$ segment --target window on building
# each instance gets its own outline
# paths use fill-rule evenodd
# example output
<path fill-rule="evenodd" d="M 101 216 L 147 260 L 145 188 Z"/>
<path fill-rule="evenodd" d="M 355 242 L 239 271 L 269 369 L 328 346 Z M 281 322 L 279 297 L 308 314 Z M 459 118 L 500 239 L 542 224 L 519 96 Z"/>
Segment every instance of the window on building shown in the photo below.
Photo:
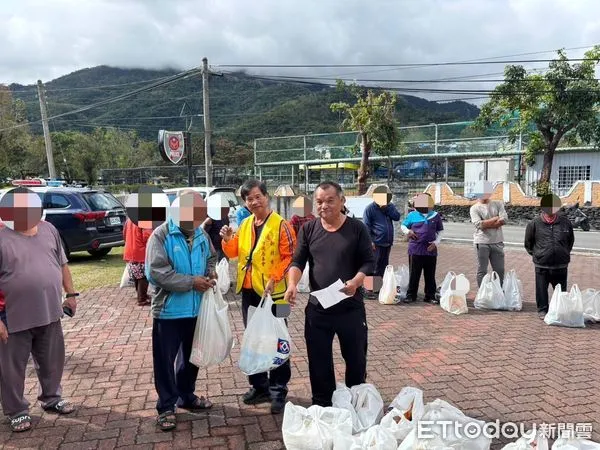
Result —
<path fill-rule="evenodd" d="M 558 189 L 569 189 L 575 182 L 580 181 L 586 181 L 591 179 L 591 165 L 585 166 L 560 166 L 559 170 Z"/>

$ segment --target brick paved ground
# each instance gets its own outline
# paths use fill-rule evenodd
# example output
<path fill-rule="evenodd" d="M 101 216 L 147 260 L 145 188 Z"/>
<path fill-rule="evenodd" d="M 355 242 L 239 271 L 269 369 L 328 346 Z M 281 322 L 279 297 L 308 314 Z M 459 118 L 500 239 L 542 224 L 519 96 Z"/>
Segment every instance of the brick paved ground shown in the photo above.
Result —
<path fill-rule="evenodd" d="M 523 312 L 483 312 L 471 310 L 468 315 L 453 317 L 434 306 L 423 304 L 384 306 L 372 301 L 367 304 L 370 331 L 368 380 L 379 388 L 388 403 L 403 386 L 410 385 L 423 388 L 427 402 L 440 396 L 477 419 L 522 422 L 593 422 L 595 440 L 600 442 L 600 376 L 597 369 L 600 352 L 600 325 L 579 329 L 548 327 L 536 317 L 531 303 L 533 291 L 532 269 L 527 254 L 518 250 L 507 250 L 507 268 L 516 267 L 523 282 L 528 301 Z M 7 423 L 0 424 L 0 446 L 7 449 L 38 448 L 54 449 L 167 448 L 279 449 L 283 447 L 280 432 L 282 417 L 269 415 L 268 406 L 250 407 L 242 404 L 239 397 L 247 388 L 246 379 L 236 367 L 240 344 L 234 349 L 230 363 L 200 372 L 197 387 L 200 394 L 208 394 L 216 405 L 210 413 L 180 414 L 178 431 L 166 433 L 156 431 L 154 421 L 156 396 L 152 380 L 151 338 L 148 308 L 136 308 L 132 292 L 109 287 L 88 292 L 81 296 L 78 318 L 64 320 L 68 360 L 64 380 L 64 394 L 80 405 L 79 411 L 68 419 L 43 413 L 37 404 L 32 408 L 35 430 L 22 435 L 10 434 Z M 301 308 L 293 312 L 290 326 L 295 344 L 290 399 L 306 406 L 310 395 Z M 471 247 L 446 245 L 442 250 L 438 272 L 440 280 L 448 269 L 467 274 L 473 283 L 474 261 Z M 571 266 L 571 279 L 583 288 L 600 286 L 599 258 L 577 255 Z M 26 388 L 29 400 L 35 399 L 37 389 L 34 371 L 30 367 Z M 231 303 L 236 334 L 241 337 L 242 329 L 238 303 Z M 404 243 L 394 249 L 393 258 L 395 264 L 406 261 Z M 338 350 L 336 361 L 337 378 L 342 379 L 343 364 Z"/>

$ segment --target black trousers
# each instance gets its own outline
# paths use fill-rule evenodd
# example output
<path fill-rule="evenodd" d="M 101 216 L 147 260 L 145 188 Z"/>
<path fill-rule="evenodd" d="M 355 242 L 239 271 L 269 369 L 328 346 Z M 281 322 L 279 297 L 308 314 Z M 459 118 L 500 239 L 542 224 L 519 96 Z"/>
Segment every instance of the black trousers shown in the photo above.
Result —
<path fill-rule="evenodd" d="M 287 395 L 288 391 L 287 385 L 291 377 L 291 368 L 289 358 L 284 364 L 268 372 L 248 376 L 250 385 L 256 389 L 261 391 L 270 392 L 272 399 L 278 398 L 285 399 Z M 246 327 L 248 318 L 248 310 L 250 306 L 258 307 L 262 298 L 253 290 L 247 289 L 242 289 L 242 310 L 244 327 Z"/>
<path fill-rule="evenodd" d="M 182 319 L 153 319 L 152 341 L 155 387 L 158 393 L 157 410 L 159 414 L 170 410 L 174 410 L 176 405 L 182 406 L 193 403 L 196 397 L 194 394 L 196 381 L 198 373 L 198 367 L 189 362 L 197 318 L 184 318 Z M 177 359 L 177 369 L 174 368 Z"/>
<path fill-rule="evenodd" d="M 309 372 L 312 394 L 312 404 L 325 407 L 332 405 L 332 395 L 335 390 L 336 386 L 333 358 L 333 338 L 337 334 L 339 341 L 342 355 L 346 365 L 345 382 L 348 387 L 364 383 L 366 378 L 368 330 L 364 306 L 339 314 L 325 314 L 319 311 L 315 305 L 308 303 L 305 312 L 305 337 L 307 348 Z"/>
<path fill-rule="evenodd" d="M 386 268 L 389 263 L 389 257 L 391 249 L 391 246 L 383 247 L 385 246 L 375 246 L 375 271 L 373 275 L 383 277 Z"/>
<path fill-rule="evenodd" d="M 418 291 L 419 284 L 422 272 L 424 273 L 425 287 L 425 298 L 434 300 L 437 286 L 436 283 L 435 276 L 437 261 L 437 256 L 417 255 L 409 256 L 409 271 L 410 269 L 409 285 L 407 294 L 407 298 L 416 300 Z"/>
<path fill-rule="evenodd" d="M 554 289 L 559 283 L 563 291 L 567 291 L 567 282 L 568 270 L 567 268 L 555 269 L 544 269 L 536 267 L 535 272 L 536 294 L 536 298 L 537 310 L 540 312 L 548 312 L 549 302 L 548 286 L 551 285 Z"/>

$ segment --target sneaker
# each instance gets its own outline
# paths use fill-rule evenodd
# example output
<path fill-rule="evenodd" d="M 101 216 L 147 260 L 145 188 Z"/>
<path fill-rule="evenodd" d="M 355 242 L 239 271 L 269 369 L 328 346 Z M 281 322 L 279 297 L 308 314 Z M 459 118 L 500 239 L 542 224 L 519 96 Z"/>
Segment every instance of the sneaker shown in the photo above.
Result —
<path fill-rule="evenodd" d="M 284 410 L 285 404 L 285 399 L 281 398 L 277 398 L 272 400 L 271 405 L 271 414 L 279 414 Z"/>
<path fill-rule="evenodd" d="M 538 311 L 538 318 L 542 320 L 544 320 L 547 313 L 546 311 Z"/>
<path fill-rule="evenodd" d="M 439 300 L 435 298 L 424 298 L 424 302 L 432 304 L 439 304 Z"/>
<path fill-rule="evenodd" d="M 266 403 L 271 401 L 270 395 L 267 391 L 259 390 L 255 388 L 250 388 L 243 396 L 243 402 L 248 405 L 254 405 L 262 403 Z"/>

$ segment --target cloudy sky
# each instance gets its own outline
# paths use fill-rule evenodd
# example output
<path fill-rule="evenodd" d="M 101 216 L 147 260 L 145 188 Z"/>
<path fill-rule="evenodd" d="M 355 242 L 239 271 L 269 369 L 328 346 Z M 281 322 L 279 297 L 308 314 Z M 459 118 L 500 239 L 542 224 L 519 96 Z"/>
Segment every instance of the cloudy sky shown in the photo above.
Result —
<path fill-rule="evenodd" d="M 399 64 L 453 62 L 507 56 L 563 48 L 576 48 L 600 43 L 600 3 L 596 0 L 261 0 L 2 0 L 0 18 L 0 83 L 31 83 L 39 79 L 47 81 L 80 69 L 103 64 L 122 67 L 160 68 L 169 67 L 185 69 L 200 65 L 202 57 L 207 56 L 211 66 L 239 64 Z M 432 80 L 451 77 L 469 77 L 473 80 L 501 78 L 503 64 L 482 64 L 478 65 L 416 68 L 339 68 L 317 69 L 266 68 L 253 70 L 264 74 L 314 76 L 343 76 L 360 79 L 388 79 Z M 446 82 L 425 84 L 405 83 L 396 86 L 411 88 L 442 89 L 489 89 L 494 83 Z M 552 57 L 552 52 L 503 58 L 506 59 L 546 59 Z M 462 96 L 445 93 L 430 94 L 426 97 L 439 99 Z M 581 57 L 585 49 L 575 49 L 568 52 L 571 57 Z M 528 68 L 545 67 L 546 63 L 526 63 Z"/>

